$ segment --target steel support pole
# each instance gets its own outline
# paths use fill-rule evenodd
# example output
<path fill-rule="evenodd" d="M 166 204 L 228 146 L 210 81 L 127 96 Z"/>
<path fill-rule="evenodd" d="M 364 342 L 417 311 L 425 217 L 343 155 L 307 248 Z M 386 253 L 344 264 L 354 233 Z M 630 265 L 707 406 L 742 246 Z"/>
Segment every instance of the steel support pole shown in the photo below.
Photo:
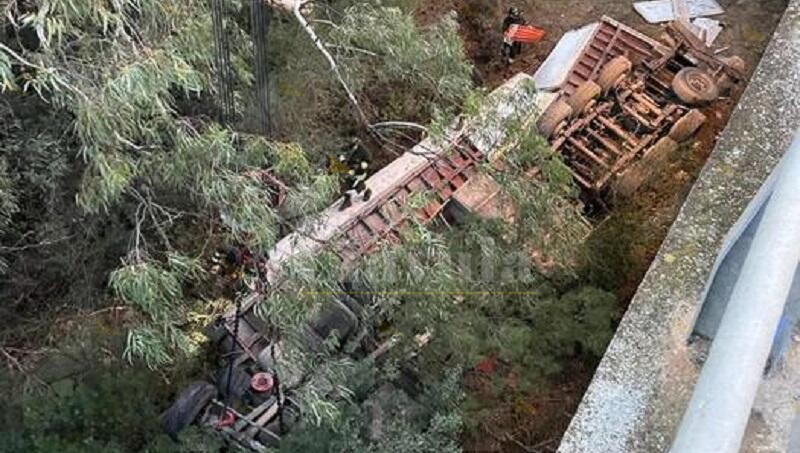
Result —
<path fill-rule="evenodd" d="M 779 175 L 773 192 L 764 209 L 764 214 L 732 293 L 718 330 L 671 449 L 671 453 L 738 453 L 771 348 L 800 259 L 800 134 L 797 134 L 778 169 Z"/>

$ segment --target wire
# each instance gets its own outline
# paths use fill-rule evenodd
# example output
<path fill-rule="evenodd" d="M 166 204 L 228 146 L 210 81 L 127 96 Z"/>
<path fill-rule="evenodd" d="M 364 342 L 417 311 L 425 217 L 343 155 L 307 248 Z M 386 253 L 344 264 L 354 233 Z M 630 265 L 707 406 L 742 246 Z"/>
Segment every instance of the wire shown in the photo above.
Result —
<path fill-rule="evenodd" d="M 235 298 L 235 307 L 236 305 L 233 332 L 233 348 L 229 360 L 227 374 L 226 391 L 224 405 L 225 412 L 231 405 L 231 392 L 233 369 L 235 360 L 237 356 L 236 352 L 239 347 L 239 337 L 238 337 L 241 313 L 241 298 L 238 293 Z"/>
<path fill-rule="evenodd" d="M 268 44 L 269 26 L 271 18 L 271 10 L 267 8 L 262 0 L 252 0 L 251 11 L 251 33 L 254 46 L 254 65 L 256 98 L 259 116 L 259 130 L 265 135 L 270 136 L 272 132 L 270 105 L 270 96 L 268 54 Z"/>
<path fill-rule="evenodd" d="M 235 109 L 231 84 L 230 69 L 230 54 L 224 20 L 223 0 L 211 0 L 211 5 L 212 23 L 215 42 L 215 63 L 217 67 L 218 83 L 219 94 L 221 98 L 221 122 L 225 122 L 233 119 L 235 115 Z"/>

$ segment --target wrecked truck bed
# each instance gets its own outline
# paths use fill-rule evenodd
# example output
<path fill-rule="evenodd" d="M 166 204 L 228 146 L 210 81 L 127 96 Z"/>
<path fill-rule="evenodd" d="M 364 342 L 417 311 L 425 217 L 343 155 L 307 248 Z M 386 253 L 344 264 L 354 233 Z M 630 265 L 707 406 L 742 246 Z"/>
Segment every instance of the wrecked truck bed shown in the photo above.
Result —
<path fill-rule="evenodd" d="M 736 57 L 720 58 L 689 30 L 678 23 L 671 23 L 659 41 L 605 16 L 601 21 L 567 34 L 533 78 L 542 84 L 538 88 L 554 90 L 559 96 L 544 112 L 537 124 L 540 131 L 563 157 L 573 176 L 589 198 L 604 200 L 630 197 L 646 181 L 663 170 L 670 157 L 681 142 L 689 141 L 706 120 L 700 108 L 714 102 L 743 79 L 743 63 Z"/>

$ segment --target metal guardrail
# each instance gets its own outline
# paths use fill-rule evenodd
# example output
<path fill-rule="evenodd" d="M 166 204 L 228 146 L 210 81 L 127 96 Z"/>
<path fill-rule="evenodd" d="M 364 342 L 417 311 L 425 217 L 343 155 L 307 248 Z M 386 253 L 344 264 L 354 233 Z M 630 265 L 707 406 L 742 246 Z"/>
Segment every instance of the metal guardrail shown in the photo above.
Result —
<path fill-rule="evenodd" d="M 787 151 L 780 165 L 778 177 L 738 279 L 735 285 L 715 338 L 670 451 L 674 453 L 738 453 L 763 374 L 800 259 L 800 130 L 793 143 Z"/>

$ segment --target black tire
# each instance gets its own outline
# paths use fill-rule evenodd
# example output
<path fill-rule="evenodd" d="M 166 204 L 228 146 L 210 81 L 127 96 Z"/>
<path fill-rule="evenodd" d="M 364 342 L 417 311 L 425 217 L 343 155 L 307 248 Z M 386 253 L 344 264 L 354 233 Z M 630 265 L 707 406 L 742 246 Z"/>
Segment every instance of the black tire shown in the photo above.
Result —
<path fill-rule="evenodd" d="M 676 142 L 679 143 L 685 142 L 694 136 L 706 120 L 706 116 L 697 109 L 692 109 L 673 125 L 669 133 L 669 137 Z"/>
<path fill-rule="evenodd" d="M 657 141 L 656 143 L 648 153 L 648 154 L 652 154 L 660 159 L 666 159 L 673 153 L 678 149 L 678 143 L 673 139 L 668 136 L 666 136 Z"/>
<path fill-rule="evenodd" d="M 630 60 L 624 56 L 618 56 L 607 63 L 602 69 L 597 79 L 597 85 L 600 86 L 603 93 L 607 93 L 618 85 L 622 78 L 630 72 L 632 68 L 632 64 Z"/>
<path fill-rule="evenodd" d="M 632 199 L 641 186 L 656 176 L 659 171 L 663 171 L 672 154 L 678 149 L 678 144 L 667 135 L 655 143 L 646 153 L 643 159 L 630 166 L 626 172 L 617 180 L 614 186 L 614 197 L 616 202 L 625 202 Z"/>
<path fill-rule="evenodd" d="M 558 99 L 551 104 L 538 120 L 537 125 L 538 130 L 546 139 L 550 139 L 554 135 L 563 127 L 564 123 L 573 113 L 572 107 L 562 99 Z"/>
<path fill-rule="evenodd" d="M 720 94 L 720 90 L 716 80 L 704 70 L 694 67 L 687 67 L 678 72 L 673 80 L 672 85 L 673 90 L 680 100 L 690 106 L 706 104 L 714 101 L 718 99 Z"/>
<path fill-rule="evenodd" d="M 231 371 L 227 365 L 216 371 L 216 380 L 219 393 L 223 398 L 240 399 L 244 399 L 250 388 L 250 383 L 251 375 L 240 366 L 233 367 Z M 227 393 L 230 388 L 230 395 Z"/>
<path fill-rule="evenodd" d="M 176 440 L 178 433 L 190 425 L 198 416 L 201 412 L 217 394 L 217 390 L 214 385 L 204 381 L 197 381 L 188 385 L 178 396 L 173 404 L 165 411 L 161 414 L 160 419 L 164 431 L 172 438 Z"/>
<path fill-rule="evenodd" d="M 592 103 L 596 99 L 600 96 L 602 90 L 599 85 L 592 81 L 586 81 L 576 89 L 576 90 L 566 101 L 572 109 L 572 115 L 577 116 L 584 112 Z"/>

